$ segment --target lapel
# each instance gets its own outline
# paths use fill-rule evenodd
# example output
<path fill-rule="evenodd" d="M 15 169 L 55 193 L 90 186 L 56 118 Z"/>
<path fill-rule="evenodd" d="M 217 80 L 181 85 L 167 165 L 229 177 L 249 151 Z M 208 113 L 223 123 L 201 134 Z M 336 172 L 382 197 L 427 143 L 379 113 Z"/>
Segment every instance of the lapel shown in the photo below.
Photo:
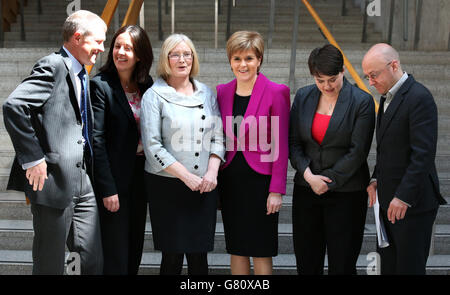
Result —
<path fill-rule="evenodd" d="M 378 134 L 380 123 L 380 116 L 379 116 L 381 109 L 382 105 L 381 104 L 381 98 L 380 96 L 379 103 L 379 107 L 376 117 L 376 126 L 377 132 Z M 384 104 L 383 107 L 384 109 Z"/>
<path fill-rule="evenodd" d="M 94 113 L 92 107 L 91 99 L 90 94 L 90 79 L 89 74 L 86 74 L 86 78 L 87 92 L 87 102 L 89 110 L 89 114 L 91 118 L 91 122 L 94 122 Z"/>
<path fill-rule="evenodd" d="M 304 107 L 306 111 L 302 114 L 304 117 L 301 121 L 305 122 L 304 127 L 305 134 L 308 134 L 308 136 L 311 142 L 317 143 L 312 137 L 311 130 L 314 117 L 316 112 L 320 97 L 320 92 L 316 86 L 315 85 L 310 93 L 305 96 L 309 98 L 305 100 L 305 107 Z"/>
<path fill-rule="evenodd" d="M 77 119 L 81 121 L 81 115 L 80 108 L 78 103 L 77 98 L 79 94 L 78 93 L 75 75 L 72 68 L 72 63 L 69 57 L 63 48 L 61 47 L 59 54 L 62 56 L 64 64 L 66 65 L 70 79 L 70 84 L 68 80 L 68 85 L 72 94 L 71 96 L 70 94 L 70 100 L 73 107 L 75 111 L 77 118 Z"/>
<path fill-rule="evenodd" d="M 404 95 L 409 89 L 414 82 L 414 78 L 410 75 L 404 83 L 397 92 L 384 113 L 377 127 L 377 131 L 376 133 L 377 137 L 377 141 L 380 141 L 398 109 L 402 103 L 404 99 Z"/>
<path fill-rule="evenodd" d="M 128 118 L 130 120 L 135 122 L 135 119 L 127 98 L 119 80 L 117 76 L 113 76 L 115 77 L 112 77 L 113 83 L 112 81 L 113 95 L 113 99 L 117 102 L 120 107 L 120 108 L 125 114 Z"/>
<path fill-rule="evenodd" d="M 222 120 L 224 123 L 224 127 L 226 135 L 230 138 L 232 138 L 236 139 L 235 135 L 233 133 L 233 128 L 230 129 L 233 113 L 234 95 L 236 91 L 237 84 L 237 80 L 235 79 L 223 86 L 222 107 L 220 111 L 221 111 Z M 227 117 L 228 119 L 230 121 L 227 121 Z"/>
<path fill-rule="evenodd" d="M 334 138 L 336 133 L 340 128 L 342 121 L 344 118 L 351 101 L 350 97 L 351 97 L 352 93 L 350 84 L 344 76 L 343 86 L 340 92 L 334 109 L 327 129 L 323 140 L 321 145 L 325 145 L 330 138 Z"/>
<path fill-rule="evenodd" d="M 256 118 L 257 111 L 262 99 L 268 80 L 262 73 L 259 73 L 254 86 L 252 92 L 248 106 L 244 115 L 244 121 L 250 116 L 254 116 Z M 239 134 L 241 138 L 246 135 L 248 131 L 251 124 L 241 124 Z M 242 130 L 243 127 L 246 130 Z M 264 115 L 269 115 L 268 113 Z"/>

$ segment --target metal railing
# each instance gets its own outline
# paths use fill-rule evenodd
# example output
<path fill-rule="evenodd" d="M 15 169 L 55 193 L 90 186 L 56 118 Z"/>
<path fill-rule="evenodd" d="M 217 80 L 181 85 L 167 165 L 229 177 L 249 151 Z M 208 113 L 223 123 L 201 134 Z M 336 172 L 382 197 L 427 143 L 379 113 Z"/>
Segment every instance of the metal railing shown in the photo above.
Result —
<path fill-rule="evenodd" d="M 422 12 L 423 0 L 416 0 L 416 15 L 415 26 L 414 45 L 414 50 L 417 50 L 418 48 L 418 44 L 420 40 L 421 22 L 422 16 Z"/>
<path fill-rule="evenodd" d="M 344 63 L 346 68 L 360 89 L 365 91 L 373 96 L 364 83 L 350 62 L 347 58 L 342 50 L 332 35 L 315 10 L 310 4 L 307 0 L 301 0 L 306 7 L 310 14 L 314 19 L 322 32 L 329 42 L 336 47 L 341 51 L 344 59 Z M 293 42 L 292 46 L 291 63 L 290 76 L 289 80 L 292 84 L 294 80 L 295 66 L 295 59 L 296 43 Z M 299 13 L 296 5 L 296 9 L 294 19 L 294 31 L 293 36 L 297 36 L 298 32 L 298 19 L 296 19 Z M 373 97 L 376 109 L 378 111 L 378 102 Z M 298 0 L 295 2 L 298 3 Z"/>
<path fill-rule="evenodd" d="M 367 27 L 368 17 L 367 12 L 368 2 L 369 1 L 365 0 L 364 1 L 363 5 L 364 3 L 363 20 L 363 25 L 361 41 L 362 43 L 366 43 L 367 41 Z"/>
<path fill-rule="evenodd" d="M 121 26 L 136 24 L 143 4 L 144 0 L 131 0 L 127 11 L 124 19 Z M 119 0 L 108 0 L 102 13 L 101 17 L 105 22 L 108 28 L 113 18 L 119 2 Z M 87 66 L 86 68 L 89 74 L 91 71 L 93 66 Z"/>
<path fill-rule="evenodd" d="M 3 21 L 4 23 L 3 10 L 3 1 L 0 0 L 0 33 L 0 48 L 3 48 L 4 46 L 4 28 Z"/>
<path fill-rule="evenodd" d="M 21 26 L 20 31 L 21 40 L 24 41 L 25 39 L 25 33 L 24 20 L 23 7 L 27 4 L 27 0 L 1 0 L 0 3 L 0 48 L 4 46 L 4 32 L 10 31 L 11 24 L 17 20 L 17 16 L 20 15 L 20 22 Z"/>
<path fill-rule="evenodd" d="M 387 44 L 392 44 L 392 40 L 393 26 L 394 17 L 395 5 L 395 0 L 391 0 L 391 4 L 390 8 L 389 19 L 388 38 Z"/>
<path fill-rule="evenodd" d="M 415 23 L 414 38 L 413 49 L 416 50 L 418 49 L 418 44 L 420 40 L 421 23 L 422 15 L 423 0 L 416 0 L 415 5 L 415 12 L 416 10 L 415 18 Z M 409 41 L 409 4 L 410 4 L 409 0 L 403 0 L 402 5 L 403 10 L 402 23 L 403 28 L 402 29 L 403 41 Z M 392 45 L 392 39 L 394 23 L 396 0 L 390 0 L 389 16 L 389 20 L 387 38 L 387 43 Z M 365 32 L 367 23 L 364 23 L 363 31 Z M 366 2 L 366 8 L 368 0 L 363 0 Z M 365 18 L 367 13 L 364 11 Z M 365 40 L 364 36 L 362 40 Z"/>
<path fill-rule="evenodd" d="M 222 13 L 221 6 L 221 0 L 214 0 L 214 43 L 216 50 L 218 46 L 218 25 L 219 19 L 218 15 Z M 158 38 L 161 42 L 163 38 L 162 21 L 162 5 L 161 0 L 158 0 Z M 175 33 L 175 16 L 176 8 L 175 0 L 171 0 L 171 34 Z M 227 36 L 229 36 L 230 11 L 232 10 L 228 9 L 227 28 Z M 168 0 L 165 0 L 165 14 L 168 15 Z M 229 8 L 231 4 L 231 0 L 229 0 Z"/>

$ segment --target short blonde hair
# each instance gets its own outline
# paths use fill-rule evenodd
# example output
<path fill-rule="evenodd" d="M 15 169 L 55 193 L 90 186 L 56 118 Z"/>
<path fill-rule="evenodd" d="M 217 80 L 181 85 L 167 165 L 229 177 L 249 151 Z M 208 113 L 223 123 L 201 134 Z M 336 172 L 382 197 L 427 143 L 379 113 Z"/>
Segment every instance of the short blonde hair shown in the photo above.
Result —
<path fill-rule="evenodd" d="M 258 72 L 261 65 L 262 65 L 264 52 L 264 41 L 262 37 L 258 32 L 250 31 L 237 31 L 231 35 L 227 42 L 227 47 L 226 45 L 228 59 L 230 61 L 233 54 L 241 51 L 252 50 L 255 54 L 257 58 L 261 60 L 261 64 L 258 68 Z"/>
<path fill-rule="evenodd" d="M 191 78 L 197 75 L 199 71 L 199 62 L 197 53 L 195 47 L 193 43 L 186 35 L 182 34 L 172 34 L 165 40 L 161 47 L 158 65 L 157 71 L 157 75 L 167 81 L 167 80 L 171 74 L 171 72 L 168 55 L 179 43 L 184 42 L 188 45 L 192 52 L 192 64 L 191 71 L 189 77 Z"/>

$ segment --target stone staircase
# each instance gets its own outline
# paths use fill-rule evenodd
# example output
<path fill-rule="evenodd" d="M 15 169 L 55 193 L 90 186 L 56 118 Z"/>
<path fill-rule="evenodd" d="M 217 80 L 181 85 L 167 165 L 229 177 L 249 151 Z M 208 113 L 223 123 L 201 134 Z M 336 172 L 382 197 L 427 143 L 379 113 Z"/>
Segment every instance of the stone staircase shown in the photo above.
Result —
<path fill-rule="evenodd" d="M 38 17 L 33 0 L 29 0 L 25 13 L 27 41 L 20 41 L 20 25 L 13 25 L 11 33 L 6 33 L 5 48 L 0 50 L 0 103 L 5 99 L 28 73 L 36 60 L 52 51 L 58 50 L 60 43 L 60 29 L 65 17 L 66 1 L 54 0 L 42 1 L 44 14 Z M 30 274 L 32 265 L 31 251 L 33 235 L 31 214 L 22 194 L 5 190 L 14 153 L 11 142 L 3 124 L 3 115 L 0 111 L 0 274 Z M 198 79 L 213 88 L 218 84 L 227 82 L 234 78 L 229 66 L 225 50 L 226 6 L 224 1 L 223 13 L 219 18 L 219 49 L 214 49 L 214 2 L 209 0 L 177 1 L 176 3 L 176 31 L 185 33 L 193 39 L 198 51 L 200 62 L 200 72 Z M 450 87 L 448 83 L 450 76 L 450 52 L 400 52 L 402 64 L 405 70 L 429 88 L 435 98 L 439 111 L 439 135 L 436 162 L 439 174 L 442 193 L 450 202 Z M 350 8 L 346 17 L 340 16 L 340 1 L 315 0 L 311 2 L 338 42 L 358 73 L 362 74 L 361 61 L 365 52 L 373 43 L 382 41 L 380 35 L 369 26 L 369 43 L 360 43 L 362 19 L 358 8 Z M 272 48 L 266 50 L 262 71 L 270 79 L 279 83 L 288 84 L 293 12 L 293 1 L 276 1 L 275 28 Z M 296 274 L 296 269 L 293 251 L 291 215 L 294 170 L 290 167 L 288 173 L 287 191 L 279 220 L 279 255 L 274 258 L 274 274 Z M 291 89 L 292 98 L 298 88 L 314 82 L 307 68 L 307 59 L 312 48 L 326 43 L 305 8 L 301 6 L 297 51 L 295 88 Z M 450 274 L 450 205 L 441 206 L 437 217 L 431 255 L 427 267 L 427 274 Z M 267 37 L 269 8 L 268 1 L 247 0 L 238 2 L 232 13 L 232 32 L 243 29 L 256 30 Z M 215 249 L 208 255 L 211 274 L 229 274 L 229 257 L 226 253 L 222 219 L 219 211 L 216 228 Z M 154 251 L 151 227 L 148 219 L 146 231 L 144 250 L 140 274 L 159 274 L 160 253 Z M 374 251 L 376 242 L 373 211 L 368 209 L 363 245 L 358 262 L 358 273 L 366 274 L 367 254 Z M 161 44 L 158 40 L 156 1 L 145 1 L 146 27 L 154 48 L 155 66 Z M 82 8 L 100 13 L 106 1 L 82 1 Z M 170 15 L 163 14 L 164 37 L 168 36 L 170 29 Z M 369 157 L 370 168 L 375 164 L 375 144 L 373 144 Z M 119 5 L 120 20 L 125 14 L 127 2 Z M 97 65 L 102 64 L 107 54 L 103 54 Z M 150 70 L 154 78 L 156 66 Z M 354 79 L 346 75 L 353 84 Z"/>

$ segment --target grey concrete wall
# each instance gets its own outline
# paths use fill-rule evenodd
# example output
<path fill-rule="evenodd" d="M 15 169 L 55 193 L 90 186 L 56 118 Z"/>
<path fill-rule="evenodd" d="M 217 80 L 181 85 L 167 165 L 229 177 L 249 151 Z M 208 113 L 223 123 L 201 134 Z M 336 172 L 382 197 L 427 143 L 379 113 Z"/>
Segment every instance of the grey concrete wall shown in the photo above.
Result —
<path fill-rule="evenodd" d="M 419 45 L 419 50 L 449 50 L 450 24 L 450 1 L 446 0 L 426 0 L 423 5 L 422 22 Z"/>
<path fill-rule="evenodd" d="M 395 0 L 394 16 L 392 38 L 392 45 L 399 50 L 413 50 L 415 49 L 423 51 L 445 51 L 450 50 L 450 1 L 446 0 L 429 0 L 423 1 L 419 38 L 416 49 L 415 44 L 416 17 L 417 13 L 416 0 L 407 0 L 408 13 L 407 18 L 407 26 L 404 25 L 404 14 L 405 0 Z M 373 23 L 377 31 L 381 32 L 384 40 L 388 40 L 389 23 L 391 0 L 378 0 L 381 6 L 380 15 L 368 17 L 368 22 Z M 363 0 L 353 0 L 353 5 L 358 6 L 363 6 Z"/>

